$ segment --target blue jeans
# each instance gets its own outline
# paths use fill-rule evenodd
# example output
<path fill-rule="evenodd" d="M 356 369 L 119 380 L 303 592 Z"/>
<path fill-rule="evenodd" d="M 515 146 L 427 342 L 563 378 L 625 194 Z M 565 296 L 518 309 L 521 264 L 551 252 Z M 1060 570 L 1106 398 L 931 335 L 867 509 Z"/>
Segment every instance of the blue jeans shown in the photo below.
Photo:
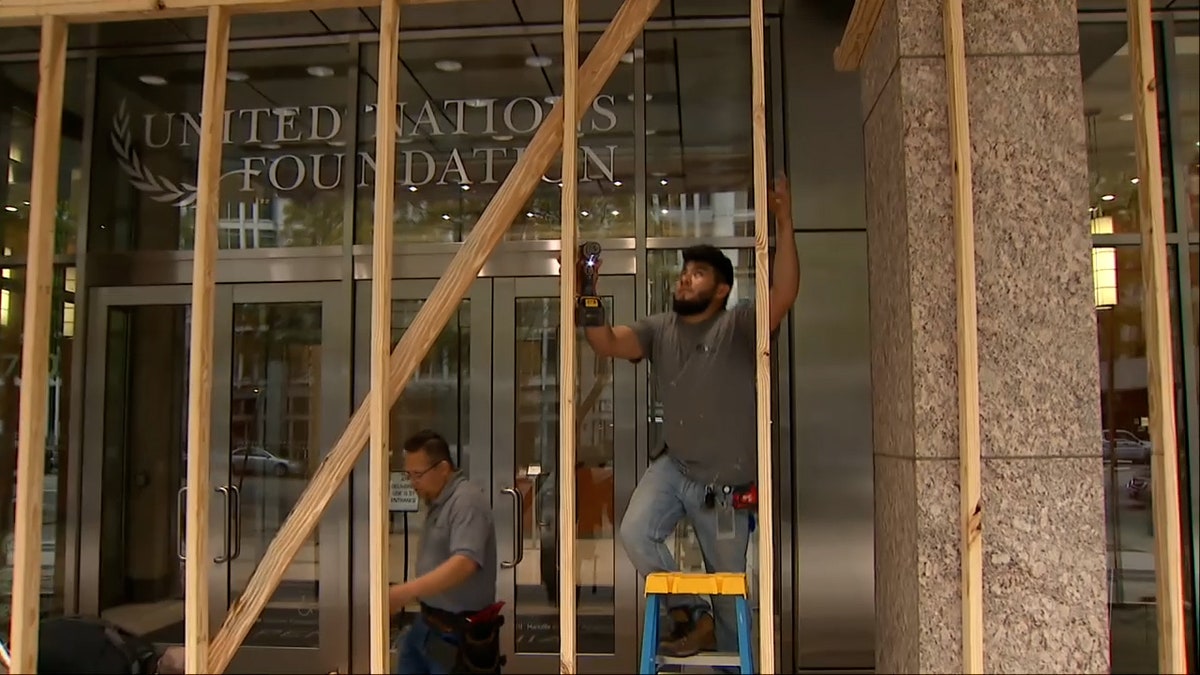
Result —
<path fill-rule="evenodd" d="M 445 640 L 443 634 L 432 629 L 422 616 L 418 615 L 399 639 L 400 644 L 397 664 L 393 672 L 397 675 L 447 675 L 453 667 L 457 648 Z"/>
<path fill-rule="evenodd" d="M 750 513 L 744 510 L 733 510 L 733 527 L 724 532 L 718 532 L 717 515 L 722 509 L 719 503 L 715 509 L 705 506 L 706 485 L 685 477 L 676 461 L 664 454 L 651 464 L 636 487 L 620 527 L 620 538 L 627 555 L 640 574 L 678 571 L 678 566 L 664 542 L 682 518 L 688 518 L 698 540 L 706 570 L 710 573 L 745 573 L 749 535 Z M 667 603 L 669 608 L 711 609 L 714 618 L 718 651 L 738 652 L 735 601 L 732 596 L 717 596 L 711 604 L 702 596 L 669 596 Z"/>

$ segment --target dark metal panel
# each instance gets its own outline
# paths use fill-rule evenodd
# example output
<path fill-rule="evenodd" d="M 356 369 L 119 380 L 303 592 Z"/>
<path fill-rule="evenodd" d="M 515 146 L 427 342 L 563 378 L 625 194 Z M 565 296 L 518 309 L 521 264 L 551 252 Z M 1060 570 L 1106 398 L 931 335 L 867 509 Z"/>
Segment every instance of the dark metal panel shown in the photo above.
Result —
<path fill-rule="evenodd" d="M 865 232 L 798 232 L 796 236 L 804 282 L 793 315 L 793 385 L 796 449 L 795 455 L 797 564 L 798 568 L 796 633 L 799 668 L 841 668 L 874 666 L 874 504 L 867 258 L 867 238 Z"/>
<path fill-rule="evenodd" d="M 795 564 L 794 669 L 872 668 L 874 664 L 874 500 L 870 387 L 870 341 L 866 267 L 865 192 L 859 75 L 834 72 L 830 56 L 842 38 L 845 13 L 810 3 L 789 5 L 782 19 L 788 168 L 793 195 L 795 228 L 803 282 L 791 319 L 791 392 L 792 396 Z"/>

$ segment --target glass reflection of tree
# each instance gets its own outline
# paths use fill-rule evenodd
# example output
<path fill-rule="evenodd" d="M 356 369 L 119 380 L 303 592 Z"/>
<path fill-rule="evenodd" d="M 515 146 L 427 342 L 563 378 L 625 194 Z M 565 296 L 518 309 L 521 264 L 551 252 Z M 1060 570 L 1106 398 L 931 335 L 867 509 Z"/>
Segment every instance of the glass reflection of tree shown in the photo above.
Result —
<path fill-rule="evenodd" d="M 291 199 L 284 201 L 282 211 L 283 221 L 280 225 L 281 245 L 300 247 L 337 245 L 341 243 L 344 217 L 344 206 L 339 193 L 333 193 L 329 196 L 319 192 L 304 200 Z"/>

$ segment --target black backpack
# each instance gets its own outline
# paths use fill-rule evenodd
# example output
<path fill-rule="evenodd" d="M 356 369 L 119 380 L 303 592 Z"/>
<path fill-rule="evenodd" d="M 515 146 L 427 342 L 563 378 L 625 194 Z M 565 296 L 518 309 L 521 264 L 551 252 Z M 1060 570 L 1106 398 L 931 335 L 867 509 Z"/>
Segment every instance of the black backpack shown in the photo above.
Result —
<path fill-rule="evenodd" d="M 82 617 L 56 617 L 45 619 L 40 623 L 38 645 L 38 673 L 50 675 L 54 674 L 71 675 L 76 674 L 103 675 L 128 674 L 143 675 L 155 673 L 161 654 L 152 643 L 102 619 Z"/>

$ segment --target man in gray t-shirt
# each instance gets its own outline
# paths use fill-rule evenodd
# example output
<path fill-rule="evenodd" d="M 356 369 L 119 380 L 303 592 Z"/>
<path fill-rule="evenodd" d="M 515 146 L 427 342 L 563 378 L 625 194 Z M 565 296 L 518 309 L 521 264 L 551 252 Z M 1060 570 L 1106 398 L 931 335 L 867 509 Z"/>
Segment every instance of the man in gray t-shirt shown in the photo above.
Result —
<path fill-rule="evenodd" d="M 485 491 L 470 482 L 455 468 L 446 441 L 435 431 L 421 431 L 404 442 L 404 467 L 415 491 L 428 508 L 420 538 L 416 562 L 416 579 L 390 587 L 389 604 L 393 614 L 419 600 L 421 611 L 402 641 L 396 673 L 449 673 L 457 653 L 452 628 L 457 618 L 483 610 L 496 602 L 497 561 L 496 538 L 490 501 Z"/>
<path fill-rule="evenodd" d="M 690 521 L 709 572 L 744 573 L 750 526 L 750 512 L 733 508 L 731 495 L 757 481 L 756 320 L 753 303 L 726 307 L 735 280 L 732 262 L 719 248 L 699 244 L 683 250 L 683 267 L 675 286 L 672 311 L 647 316 L 629 326 L 586 327 L 584 334 L 598 356 L 635 360 L 648 358 L 663 411 L 663 448 L 638 483 L 621 523 L 620 536 L 625 550 L 640 574 L 679 570 L 664 542 L 684 517 Z M 674 628 L 659 647 L 664 655 L 682 657 L 704 650 L 737 651 L 736 621 L 733 597 L 716 598 L 712 609 L 702 597 L 673 595 L 668 601 Z M 798 292 L 799 274 L 786 177 L 778 177 L 771 195 L 776 233 L 769 306 L 771 332 L 777 330 Z"/>

